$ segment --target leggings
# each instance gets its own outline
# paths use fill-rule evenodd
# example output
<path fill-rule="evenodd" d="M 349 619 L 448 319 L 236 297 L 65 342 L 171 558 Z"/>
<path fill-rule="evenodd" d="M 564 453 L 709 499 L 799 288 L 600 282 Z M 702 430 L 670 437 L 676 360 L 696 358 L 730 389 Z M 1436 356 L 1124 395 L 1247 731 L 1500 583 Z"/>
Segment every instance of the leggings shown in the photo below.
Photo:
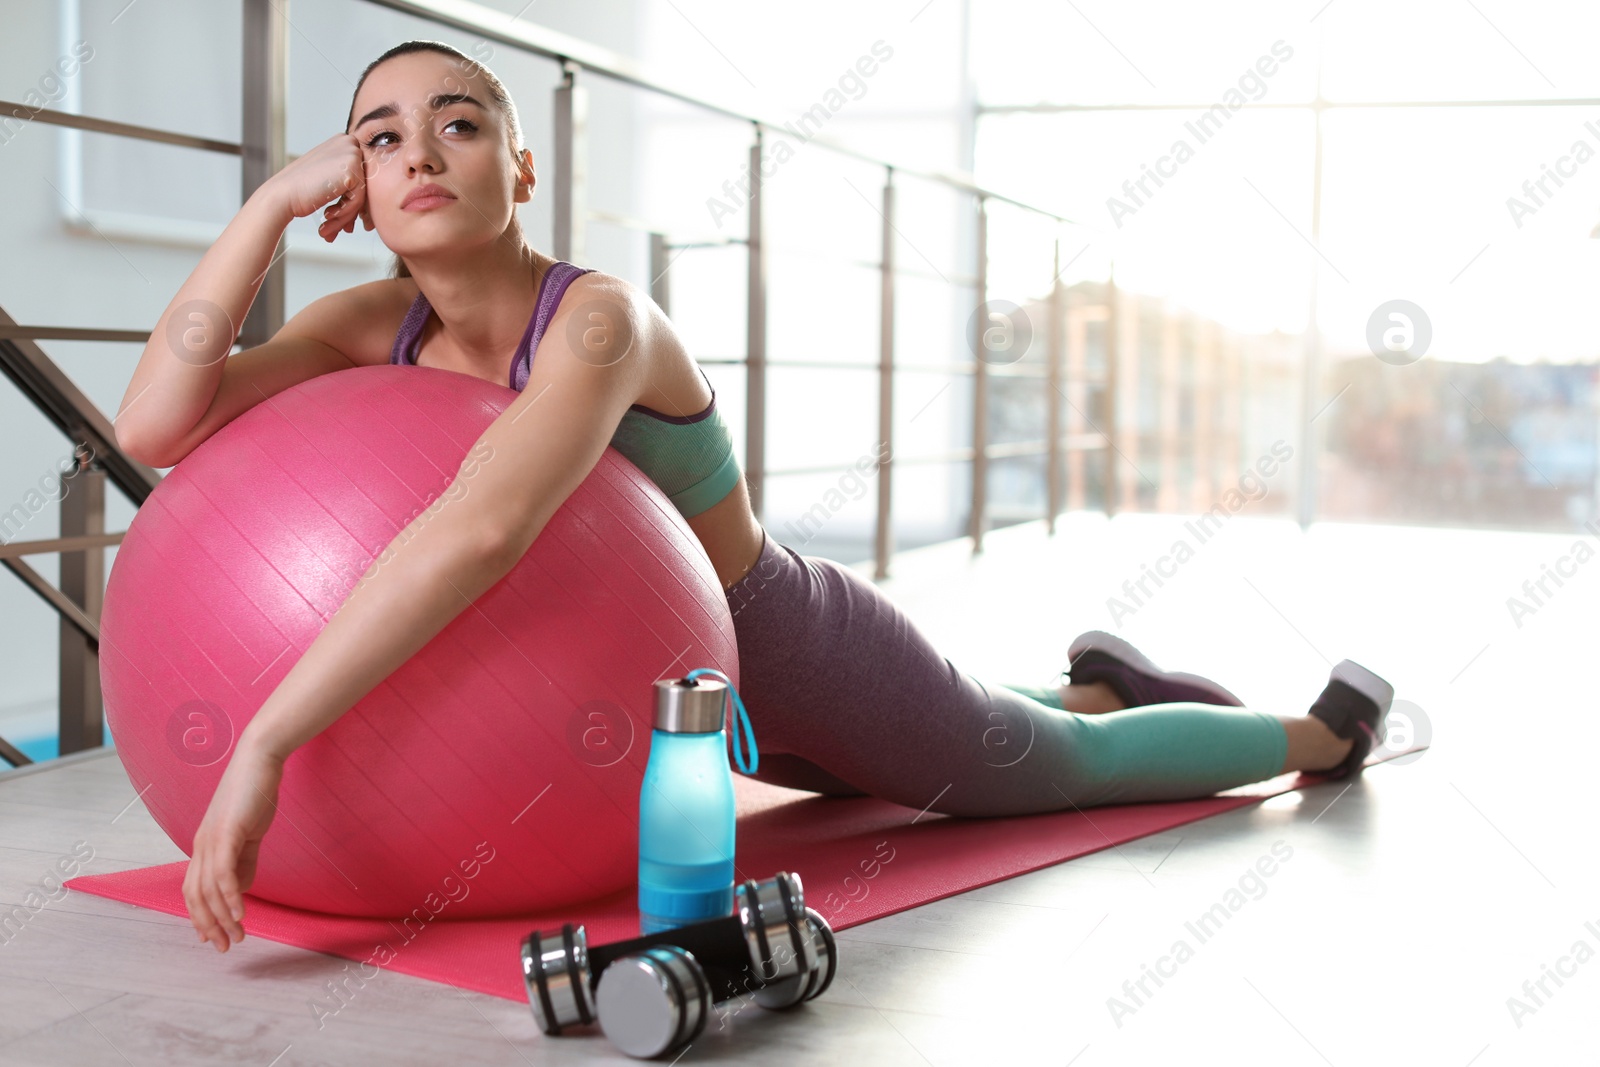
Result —
<path fill-rule="evenodd" d="M 741 695 L 760 752 L 756 780 L 835 796 L 870 795 L 916 809 L 958 816 L 1008 816 L 1121 803 L 1192 798 L 1279 775 L 1285 759 L 1288 737 L 1276 716 L 1244 708 L 1186 703 L 1152 705 L 1095 715 L 1077 714 L 1026 695 L 1049 695 L 1035 688 L 988 686 L 949 662 L 871 580 L 832 560 L 800 554 L 766 535 L 756 565 L 726 592 L 737 638 Z"/>

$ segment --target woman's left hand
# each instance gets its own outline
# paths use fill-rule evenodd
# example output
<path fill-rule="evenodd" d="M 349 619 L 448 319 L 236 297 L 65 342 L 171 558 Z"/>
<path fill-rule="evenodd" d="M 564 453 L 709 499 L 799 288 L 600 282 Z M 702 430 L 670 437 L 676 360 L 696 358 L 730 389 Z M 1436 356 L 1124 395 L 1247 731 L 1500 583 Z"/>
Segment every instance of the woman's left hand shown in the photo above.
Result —
<path fill-rule="evenodd" d="M 252 745 L 241 744 L 230 758 L 196 834 L 182 889 L 191 919 L 201 940 L 211 940 L 219 952 L 226 952 L 231 942 L 242 941 L 243 894 L 253 883 L 261 841 L 273 821 L 283 769 L 283 760 Z"/>

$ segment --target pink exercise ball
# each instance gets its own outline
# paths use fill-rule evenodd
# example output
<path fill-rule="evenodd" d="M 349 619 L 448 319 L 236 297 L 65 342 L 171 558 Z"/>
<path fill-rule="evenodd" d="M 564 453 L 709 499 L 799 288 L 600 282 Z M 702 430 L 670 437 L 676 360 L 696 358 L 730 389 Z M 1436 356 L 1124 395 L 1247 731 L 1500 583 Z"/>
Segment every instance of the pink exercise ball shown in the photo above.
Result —
<path fill-rule="evenodd" d="M 639 795 L 652 727 L 654 680 L 714 666 L 738 684 L 735 633 L 721 586 L 695 535 L 658 486 L 610 447 L 513 569 L 410 659 L 286 762 L 277 815 L 262 844 L 252 895 L 297 908 L 344 915 L 451 919 L 519 915 L 617 893 L 636 884 Z M 140 508 L 115 558 L 104 601 L 99 650 L 107 723 L 132 784 L 161 828 L 186 854 L 241 731 L 381 552 L 448 487 L 481 434 L 519 395 L 507 387 L 432 368 L 371 366 L 324 374 L 263 401 L 221 429 L 173 469 Z"/>

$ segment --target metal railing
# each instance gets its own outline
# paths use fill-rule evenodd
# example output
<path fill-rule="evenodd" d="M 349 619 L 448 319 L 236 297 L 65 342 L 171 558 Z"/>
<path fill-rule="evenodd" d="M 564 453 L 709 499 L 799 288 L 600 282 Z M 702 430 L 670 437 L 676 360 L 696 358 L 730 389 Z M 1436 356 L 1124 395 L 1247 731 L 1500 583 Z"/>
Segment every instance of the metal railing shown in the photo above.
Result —
<path fill-rule="evenodd" d="M 1567 107 L 1592 107 L 1600 103 L 1600 97 L 1555 97 L 1385 100 L 1335 100 L 1323 96 L 1322 61 L 1319 53 L 1313 98 L 1300 101 L 1244 100 L 1239 106 L 1246 110 L 1285 110 L 1310 112 L 1313 118 L 1313 146 L 1309 169 L 1312 194 L 1309 244 L 1314 248 L 1320 247 L 1324 176 L 1324 114 L 1334 111 L 1380 109 Z M 1318 464 L 1310 458 L 1321 454 L 1321 431 L 1316 417 L 1325 401 L 1319 394 L 1323 366 L 1322 335 L 1318 325 L 1319 257 L 1312 257 L 1310 263 L 1307 319 L 1311 327 L 1304 332 L 1300 384 L 1301 415 L 1298 445 L 1303 461 L 1295 490 L 1295 514 L 1301 528 L 1308 528 L 1316 518 L 1318 499 Z M 1042 115 L 1187 111 L 1204 114 L 1214 106 L 1211 101 L 1166 102 L 1075 104 L 1040 102 L 1027 104 L 977 105 L 978 115 L 1038 114 Z M 1600 225 L 1590 236 L 1600 236 Z"/>
<path fill-rule="evenodd" d="M 875 578 L 885 578 L 893 550 L 892 477 L 895 464 L 971 462 L 972 478 L 967 533 L 979 553 L 987 526 L 989 461 L 1032 454 L 1046 457 L 1046 521 L 1051 534 L 1061 508 L 1066 454 L 1097 451 L 1103 453 L 1106 507 L 1115 505 L 1114 425 L 1083 426 L 1082 412 L 1063 418 L 1065 289 L 1061 281 L 1060 227 L 1072 220 L 985 188 L 966 175 L 900 166 L 815 134 L 806 143 L 882 168 L 879 351 L 877 373 L 880 456 L 873 541 Z M 553 93 L 553 255 L 562 260 L 581 254 L 584 226 L 594 220 L 649 232 L 652 298 L 666 310 L 670 300 L 669 267 L 673 250 L 742 243 L 747 248 L 747 338 L 744 358 L 705 361 L 746 367 L 745 475 L 757 519 L 761 518 L 766 477 L 835 471 L 837 466 L 770 469 L 766 463 L 767 370 L 786 363 L 767 358 L 768 246 L 764 233 L 763 150 L 766 134 L 783 128 L 780 122 L 680 89 L 626 57 L 463 0 L 366 0 L 558 62 L 562 76 Z M 0 310 L 0 369 L 69 437 L 82 460 L 62 501 L 61 538 L 0 545 L 0 561 L 57 611 L 61 628 L 60 755 L 102 744 L 103 714 L 98 674 L 98 620 L 104 581 L 104 547 L 121 541 L 122 534 L 104 532 L 104 483 L 108 477 L 138 506 L 151 492 L 161 475 L 122 453 L 108 421 L 33 342 L 39 340 L 146 342 L 149 331 L 18 325 Z M 1046 367 L 991 367 L 982 314 L 976 316 L 973 362 L 897 369 L 895 358 L 896 278 L 907 272 L 895 263 L 896 175 L 931 181 L 972 197 L 977 235 L 973 308 L 982 313 L 987 293 L 989 204 L 1018 207 L 1053 228 L 1056 275 L 1049 284 Z M 597 75 L 750 125 L 748 231 L 742 239 L 680 241 L 648 223 L 587 210 L 584 186 L 583 78 Z M 241 203 L 286 162 L 288 0 L 242 0 L 242 138 L 239 144 L 0 100 L 0 119 L 22 120 L 242 157 Z M 894 457 L 894 375 L 909 369 L 971 376 L 974 383 L 971 447 L 912 457 Z M 988 440 L 990 375 L 1035 375 L 1047 384 L 1046 439 L 1000 444 Z M 235 343 L 248 348 L 270 340 L 285 321 L 285 270 L 282 239 Z M 61 588 L 52 587 L 21 560 L 22 555 L 61 553 Z M 1115 286 L 1106 285 L 1107 350 L 1116 352 Z M 16 765 L 31 761 L 0 738 L 0 758 Z M 1106 389 L 1114 392 L 1117 359 L 1108 357 Z"/>

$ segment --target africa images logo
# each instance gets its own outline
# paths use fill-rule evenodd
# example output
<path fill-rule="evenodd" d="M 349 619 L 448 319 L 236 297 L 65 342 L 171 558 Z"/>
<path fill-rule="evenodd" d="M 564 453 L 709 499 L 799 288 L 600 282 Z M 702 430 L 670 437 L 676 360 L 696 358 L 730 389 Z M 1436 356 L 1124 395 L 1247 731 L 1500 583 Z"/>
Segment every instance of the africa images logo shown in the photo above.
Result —
<path fill-rule="evenodd" d="M 1237 79 L 1236 85 L 1223 93 L 1220 101 L 1204 111 L 1197 120 L 1184 122 L 1183 127 L 1195 140 L 1195 145 L 1182 135 L 1175 139 L 1168 152 L 1157 159 L 1153 169 L 1147 164 L 1141 164 L 1142 174 L 1136 179 L 1125 180 L 1121 187 L 1126 200 L 1113 196 L 1107 198 L 1106 205 L 1112 220 L 1120 230 L 1126 217 L 1136 214 L 1155 195 L 1147 183 L 1153 182 L 1158 189 L 1164 185 L 1163 178 L 1175 178 L 1179 167 L 1195 157 L 1198 145 L 1203 145 L 1220 133 L 1227 121 L 1246 104 L 1246 92 L 1252 100 L 1260 100 L 1268 90 L 1268 81 L 1294 54 L 1294 49 L 1281 39 L 1271 44 L 1270 55 L 1263 55 Z"/>

